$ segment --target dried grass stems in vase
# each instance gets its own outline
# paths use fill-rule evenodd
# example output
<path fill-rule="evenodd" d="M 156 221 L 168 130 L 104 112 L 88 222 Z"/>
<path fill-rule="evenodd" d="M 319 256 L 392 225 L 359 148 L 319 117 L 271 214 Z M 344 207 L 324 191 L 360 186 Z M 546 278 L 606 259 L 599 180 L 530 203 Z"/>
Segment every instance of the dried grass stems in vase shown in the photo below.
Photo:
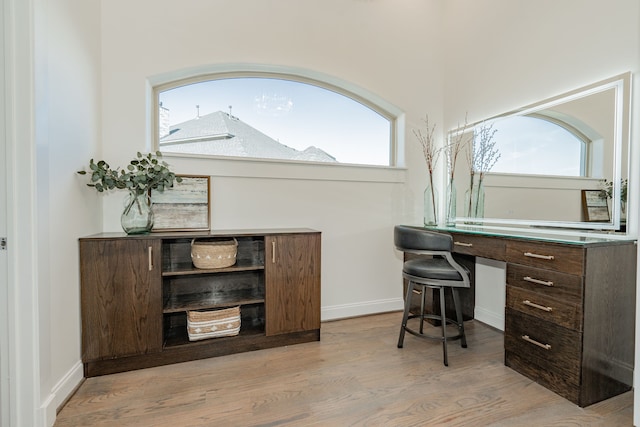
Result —
<path fill-rule="evenodd" d="M 447 225 L 453 225 L 456 214 L 456 191 L 454 181 L 456 165 L 458 158 L 471 139 L 466 136 L 466 132 L 468 125 L 466 115 L 465 117 L 465 121 L 463 126 L 458 125 L 457 129 L 460 130 L 450 136 L 449 143 L 444 147 L 447 163 L 448 175 L 446 215 L 446 219 Z"/>
<path fill-rule="evenodd" d="M 425 193 L 425 221 L 425 225 L 433 225 L 437 224 L 437 212 L 436 195 L 434 187 L 433 178 L 434 173 L 441 150 L 441 148 L 436 147 L 434 136 L 436 125 L 431 126 L 427 114 L 423 120 L 425 127 L 425 132 L 419 129 L 412 131 L 421 144 L 428 171 L 428 187 Z"/>
<path fill-rule="evenodd" d="M 470 173 L 470 183 L 469 192 L 470 196 L 467 202 L 467 216 L 477 218 L 482 217 L 484 200 L 483 191 L 483 183 L 485 174 L 491 170 L 499 159 L 501 155 L 497 147 L 494 137 L 497 130 L 493 128 L 493 124 L 488 124 L 484 122 L 480 125 L 475 127 L 473 139 L 473 144 L 472 149 L 468 151 L 468 161 Z"/>

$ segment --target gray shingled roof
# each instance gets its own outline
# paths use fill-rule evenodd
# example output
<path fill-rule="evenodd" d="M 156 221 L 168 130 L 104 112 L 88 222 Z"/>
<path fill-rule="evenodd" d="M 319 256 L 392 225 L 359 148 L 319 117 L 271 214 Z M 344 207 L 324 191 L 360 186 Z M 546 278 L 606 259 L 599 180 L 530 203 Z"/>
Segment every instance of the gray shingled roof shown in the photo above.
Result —
<path fill-rule="evenodd" d="M 317 147 L 309 147 L 303 151 L 297 150 L 280 143 L 228 113 L 218 111 L 172 126 L 168 135 L 160 139 L 160 150 L 166 152 L 197 153 L 211 155 L 298 160 L 322 162 L 336 162 L 336 159 Z"/>

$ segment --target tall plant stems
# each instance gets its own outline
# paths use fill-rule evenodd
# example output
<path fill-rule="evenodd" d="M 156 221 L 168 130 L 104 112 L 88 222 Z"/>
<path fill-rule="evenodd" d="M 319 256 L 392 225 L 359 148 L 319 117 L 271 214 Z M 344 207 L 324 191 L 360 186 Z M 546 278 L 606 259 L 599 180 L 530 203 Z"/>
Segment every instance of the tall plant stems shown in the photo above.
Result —
<path fill-rule="evenodd" d="M 453 192 L 453 186 L 457 161 L 460 154 L 471 139 L 466 136 L 466 131 L 468 126 L 467 117 L 465 114 L 465 120 L 463 126 L 458 125 L 458 131 L 450 137 L 449 143 L 445 147 L 445 151 L 449 173 L 448 184 L 449 193 L 447 197 L 447 214 L 456 214 L 450 212 L 450 208 L 453 201 L 451 200 L 454 196 Z"/>
<path fill-rule="evenodd" d="M 469 167 L 470 177 L 469 186 L 469 190 L 470 196 L 468 200 L 468 204 L 465 211 L 467 216 L 471 216 L 472 207 L 472 203 L 474 183 L 475 174 L 474 165 L 474 161 L 473 148 L 467 151 L 467 162 Z"/>
<path fill-rule="evenodd" d="M 477 216 L 480 196 L 482 185 L 486 172 L 490 171 L 501 156 L 498 149 L 494 137 L 497 130 L 493 128 L 493 124 L 488 124 L 484 122 L 480 125 L 476 126 L 474 130 L 473 145 L 470 156 L 468 160 L 470 164 L 470 190 L 471 196 L 469 201 L 468 212 L 471 216 Z M 477 186 L 478 190 L 475 194 L 476 198 L 475 202 L 476 212 L 471 212 L 473 204 L 472 202 L 474 183 L 474 178 L 477 173 L 478 181 Z"/>
<path fill-rule="evenodd" d="M 440 153 L 441 149 L 437 148 L 434 139 L 434 133 L 436 125 L 430 126 L 428 115 L 427 114 L 423 120 L 425 127 L 425 132 L 419 129 L 412 131 L 420 143 L 423 151 L 425 160 L 427 165 L 429 184 L 432 190 L 431 193 L 431 204 L 433 211 L 433 219 L 437 218 L 435 194 L 433 182 L 433 175 Z"/>

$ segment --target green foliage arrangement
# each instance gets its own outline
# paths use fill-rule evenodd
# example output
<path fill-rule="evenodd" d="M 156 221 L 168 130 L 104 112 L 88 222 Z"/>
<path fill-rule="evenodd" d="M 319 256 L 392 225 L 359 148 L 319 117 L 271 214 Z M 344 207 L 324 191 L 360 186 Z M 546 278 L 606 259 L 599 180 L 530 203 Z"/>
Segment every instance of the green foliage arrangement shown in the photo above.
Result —
<path fill-rule="evenodd" d="M 173 186 L 174 181 L 180 183 L 182 179 L 171 172 L 167 163 L 161 159 L 162 155 L 160 151 L 144 155 L 138 151 L 136 156 L 125 169 L 114 168 L 113 170 L 108 163 L 103 160 L 96 162 L 91 158 L 89 165 L 91 175 L 90 182 L 86 185 L 94 188 L 99 192 L 116 189 L 125 189 L 136 195 L 141 195 L 147 193 L 151 190 L 155 190 L 162 191 Z M 76 172 L 84 176 L 90 172 L 82 170 Z"/>

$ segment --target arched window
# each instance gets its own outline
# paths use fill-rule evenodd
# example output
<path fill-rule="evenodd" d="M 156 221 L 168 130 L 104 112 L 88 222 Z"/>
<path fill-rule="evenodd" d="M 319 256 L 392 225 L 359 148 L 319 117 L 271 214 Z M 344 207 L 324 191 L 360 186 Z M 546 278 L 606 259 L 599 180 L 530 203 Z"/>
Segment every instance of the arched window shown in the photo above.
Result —
<path fill-rule="evenodd" d="M 491 172 L 578 177 L 588 176 L 588 146 L 591 142 L 585 135 L 569 124 L 543 116 L 529 115 L 527 116 L 514 116 L 492 122 L 496 147 L 499 151 L 500 157 Z"/>
<path fill-rule="evenodd" d="M 395 166 L 395 129 L 397 117 L 364 97 L 329 83 L 298 76 L 269 73 L 234 73 L 213 74 L 169 83 L 154 88 L 157 112 L 156 147 L 164 153 L 183 153 L 192 155 L 294 161 L 292 162 L 337 163 L 361 165 Z"/>

